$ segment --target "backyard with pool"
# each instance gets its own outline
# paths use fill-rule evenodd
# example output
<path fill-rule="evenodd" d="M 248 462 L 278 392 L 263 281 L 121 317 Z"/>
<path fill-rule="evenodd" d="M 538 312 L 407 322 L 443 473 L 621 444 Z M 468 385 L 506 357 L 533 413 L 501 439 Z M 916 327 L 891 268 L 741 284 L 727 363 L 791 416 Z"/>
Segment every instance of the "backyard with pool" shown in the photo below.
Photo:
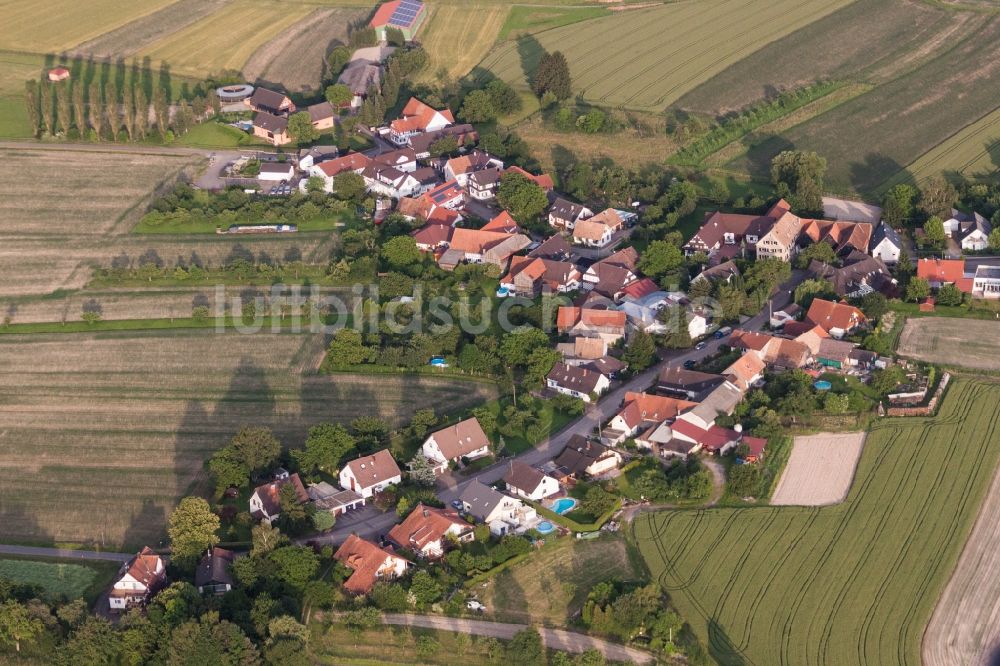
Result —
<path fill-rule="evenodd" d="M 577 500 L 569 497 L 563 497 L 565 498 L 560 498 L 554 501 L 550 507 L 552 511 L 559 515 L 565 514 L 573 509 L 577 504 Z"/>

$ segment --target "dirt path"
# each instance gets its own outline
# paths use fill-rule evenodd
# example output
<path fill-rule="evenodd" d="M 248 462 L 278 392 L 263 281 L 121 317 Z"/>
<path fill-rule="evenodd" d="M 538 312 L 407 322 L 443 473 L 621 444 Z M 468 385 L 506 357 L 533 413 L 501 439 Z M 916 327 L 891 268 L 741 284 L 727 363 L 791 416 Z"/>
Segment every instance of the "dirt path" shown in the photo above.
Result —
<path fill-rule="evenodd" d="M 922 661 L 927 666 L 950 666 L 954 664 L 983 665 L 996 663 L 996 656 L 1000 642 L 1000 569 L 1000 469 L 998 469 L 975 524 L 950 580 L 937 604 L 923 636 L 922 647 Z"/>
<path fill-rule="evenodd" d="M 53 548 L 7 545 L 0 544 L 0 554 L 34 557 L 48 557 L 66 559 L 91 560 L 125 562 L 132 558 L 134 554 L 111 552 L 104 552 Z"/>
<path fill-rule="evenodd" d="M 501 623 L 470 619 L 410 614 L 385 614 L 382 619 L 385 624 L 427 628 L 493 637 L 504 640 L 509 640 L 519 631 L 525 629 L 528 625 L 505 623 Z M 651 663 L 654 659 L 649 653 L 579 633 L 547 628 L 538 628 L 544 644 L 547 648 L 574 653 L 581 653 L 595 648 L 610 660 L 635 663 Z"/>
<path fill-rule="evenodd" d="M 703 458 L 703 462 L 712 475 L 713 479 L 713 486 L 711 496 L 704 506 L 709 507 L 716 505 L 723 495 L 725 487 L 725 470 L 721 463 L 711 458 Z"/>

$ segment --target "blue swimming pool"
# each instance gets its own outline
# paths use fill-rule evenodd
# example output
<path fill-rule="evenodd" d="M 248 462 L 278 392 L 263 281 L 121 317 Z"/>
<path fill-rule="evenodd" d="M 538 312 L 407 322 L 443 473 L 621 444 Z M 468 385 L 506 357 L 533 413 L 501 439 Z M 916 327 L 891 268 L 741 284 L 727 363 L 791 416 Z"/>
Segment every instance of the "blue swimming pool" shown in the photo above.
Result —
<path fill-rule="evenodd" d="M 821 391 L 826 391 L 831 390 L 832 386 L 831 382 L 823 380 L 815 381 L 814 385 L 815 389 Z"/>
<path fill-rule="evenodd" d="M 575 499 L 566 497 L 555 500 L 551 508 L 556 514 L 562 515 L 573 509 L 577 503 Z"/>
<path fill-rule="evenodd" d="M 545 535 L 550 533 L 554 531 L 555 527 L 551 522 L 547 521 L 542 521 L 535 528 L 540 534 Z"/>

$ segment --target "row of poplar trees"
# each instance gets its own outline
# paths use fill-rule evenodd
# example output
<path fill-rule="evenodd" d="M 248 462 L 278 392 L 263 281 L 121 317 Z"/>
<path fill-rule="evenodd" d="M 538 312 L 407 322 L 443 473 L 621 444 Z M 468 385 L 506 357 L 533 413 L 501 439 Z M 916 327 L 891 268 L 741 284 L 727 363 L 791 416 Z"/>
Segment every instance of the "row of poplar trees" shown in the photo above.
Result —
<path fill-rule="evenodd" d="M 213 89 L 206 96 L 198 95 L 189 100 L 181 99 L 172 115 L 166 89 L 154 86 L 151 100 L 147 95 L 145 88 L 132 77 L 120 92 L 114 80 L 108 80 L 102 85 L 95 79 L 88 86 L 77 80 L 51 82 L 44 75 L 41 80 L 27 80 L 25 86 L 25 98 L 29 120 L 35 136 L 46 135 L 66 135 L 75 127 L 79 137 L 97 141 L 107 138 L 114 140 L 142 141 L 157 132 L 162 140 L 168 138 L 168 132 L 180 135 L 205 118 L 209 110 L 217 114 L 220 110 L 220 102 Z"/>

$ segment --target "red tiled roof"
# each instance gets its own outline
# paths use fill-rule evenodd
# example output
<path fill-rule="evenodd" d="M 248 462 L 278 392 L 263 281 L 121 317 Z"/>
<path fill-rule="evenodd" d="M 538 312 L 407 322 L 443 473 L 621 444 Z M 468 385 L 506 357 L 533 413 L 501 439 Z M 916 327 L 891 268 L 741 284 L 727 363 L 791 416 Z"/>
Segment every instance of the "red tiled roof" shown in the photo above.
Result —
<path fill-rule="evenodd" d="M 755 460 L 761 457 L 767 445 L 767 440 L 765 439 L 751 436 L 743 436 L 740 442 L 748 447 L 747 460 Z"/>
<path fill-rule="evenodd" d="M 353 571 L 352 575 L 344 582 L 344 588 L 349 592 L 356 594 L 365 594 L 369 592 L 379 577 L 377 575 L 388 557 L 403 559 L 388 549 L 382 548 L 352 533 L 336 552 L 334 557 Z"/>
<path fill-rule="evenodd" d="M 846 331 L 867 321 L 864 315 L 858 308 L 842 303 L 838 303 L 816 298 L 812 303 L 807 313 L 805 320 L 821 327 L 827 331 L 835 328 Z"/>
<path fill-rule="evenodd" d="M 747 349 L 757 351 L 763 351 L 771 340 L 773 336 L 758 332 L 741 329 L 736 329 L 732 333 L 728 341 L 729 346 L 741 349 Z"/>
<path fill-rule="evenodd" d="M 965 262 L 960 259 L 956 260 L 946 259 L 920 259 L 917 264 L 917 276 L 930 281 L 952 283 L 956 284 L 963 279 Z"/>
<path fill-rule="evenodd" d="M 480 230 L 489 231 L 501 231 L 507 233 L 519 233 L 520 229 L 517 223 L 508 212 L 503 211 L 485 224 Z"/>
<path fill-rule="evenodd" d="M 687 421 L 676 420 L 671 427 L 673 431 L 691 439 L 700 444 L 706 450 L 712 452 L 720 450 L 723 446 L 740 438 L 740 433 L 714 425 L 705 431 L 696 425 Z"/>
<path fill-rule="evenodd" d="M 394 543 L 403 548 L 409 548 L 421 551 L 429 544 L 442 539 L 452 526 L 458 526 L 464 531 L 471 530 L 472 526 L 462 520 L 458 513 L 452 510 L 437 509 L 420 503 L 413 510 L 402 522 L 391 529 L 388 534 L 388 538 Z"/>
<path fill-rule="evenodd" d="M 401 118 L 391 122 L 389 127 L 398 132 L 425 131 L 436 114 L 440 113 L 449 123 L 454 123 L 453 113 L 447 108 L 439 111 L 412 96 L 402 111 Z"/>
<path fill-rule="evenodd" d="M 517 166 L 511 166 L 506 169 L 505 173 L 517 173 L 531 180 L 540 187 L 548 191 L 553 190 L 554 184 L 552 177 L 546 174 L 534 175 Z"/>
<path fill-rule="evenodd" d="M 153 589 L 165 579 L 165 571 L 161 557 L 148 547 L 144 547 L 128 564 L 127 574 L 148 588 Z"/>
<path fill-rule="evenodd" d="M 352 153 L 330 160 L 322 162 L 316 165 L 326 176 L 332 177 L 347 171 L 356 171 L 367 167 L 371 162 L 370 158 L 362 153 Z"/>
<path fill-rule="evenodd" d="M 624 296 L 631 296 L 632 298 L 639 299 L 649 294 L 659 290 L 659 286 L 651 278 L 644 277 L 624 287 L 622 291 Z"/>
<path fill-rule="evenodd" d="M 579 323 L 589 326 L 620 328 L 624 329 L 626 322 L 626 314 L 622 311 L 572 307 L 574 306 L 561 306 L 557 312 L 557 329 L 562 330 L 569 329 Z"/>

